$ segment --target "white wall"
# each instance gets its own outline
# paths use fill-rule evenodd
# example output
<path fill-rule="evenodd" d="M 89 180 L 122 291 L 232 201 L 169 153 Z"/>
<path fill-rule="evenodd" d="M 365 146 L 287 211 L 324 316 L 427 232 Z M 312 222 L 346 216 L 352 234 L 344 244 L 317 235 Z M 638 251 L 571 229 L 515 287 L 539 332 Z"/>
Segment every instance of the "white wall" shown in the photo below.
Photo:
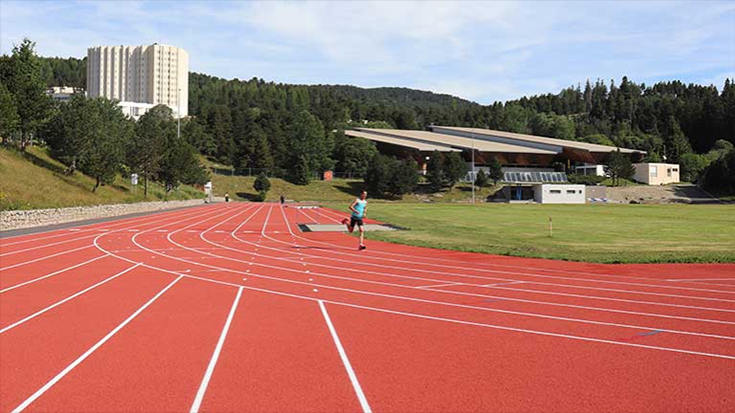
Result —
<path fill-rule="evenodd" d="M 650 185 L 662 185 L 672 183 L 680 182 L 680 167 L 678 164 L 656 163 L 634 163 L 635 171 L 633 179 L 638 182 Z"/>
<path fill-rule="evenodd" d="M 539 203 L 550 204 L 584 204 L 586 199 L 585 190 L 585 185 L 567 184 L 536 184 L 534 187 L 534 201 Z"/>

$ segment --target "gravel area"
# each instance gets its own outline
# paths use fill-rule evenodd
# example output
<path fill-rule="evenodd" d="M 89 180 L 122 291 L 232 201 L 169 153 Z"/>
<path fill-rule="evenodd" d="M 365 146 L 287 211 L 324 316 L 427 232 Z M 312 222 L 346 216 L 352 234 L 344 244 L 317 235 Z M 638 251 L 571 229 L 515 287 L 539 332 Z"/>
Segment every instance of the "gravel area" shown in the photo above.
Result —
<path fill-rule="evenodd" d="M 119 204 L 73 207 L 30 210 L 24 210 L 4 211 L 0 212 L 0 231 L 53 225 L 77 221 L 118 216 L 193 206 L 204 204 L 204 199 L 196 199 L 181 201 L 161 201 L 126 204 Z"/>
<path fill-rule="evenodd" d="M 681 185 L 650 186 L 646 185 L 639 185 L 620 187 L 607 187 L 607 198 L 617 202 L 628 203 L 632 202 L 637 203 L 652 203 L 656 204 L 669 203 L 679 203 L 696 204 L 719 203 L 717 199 L 712 198 L 694 185 L 679 184 Z"/>

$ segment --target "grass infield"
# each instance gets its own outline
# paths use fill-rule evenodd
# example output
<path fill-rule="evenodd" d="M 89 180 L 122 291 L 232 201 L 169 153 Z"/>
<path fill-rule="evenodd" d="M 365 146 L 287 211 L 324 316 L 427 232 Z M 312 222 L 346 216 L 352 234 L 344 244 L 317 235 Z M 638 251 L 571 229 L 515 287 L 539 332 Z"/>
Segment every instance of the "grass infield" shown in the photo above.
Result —
<path fill-rule="evenodd" d="M 735 205 L 556 205 L 462 204 L 397 204 L 370 203 L 368 217 L 410 229 L 406 231 L 368 233 L 367 238 L 411 245 L 495 254 L 605 263 L 640 263 L 735 262 Z M 549 233 L 549 216 L 553 221 L 553 238 Z M 346 205 L 329 205 L 340 210 L 346 210 Z"/>

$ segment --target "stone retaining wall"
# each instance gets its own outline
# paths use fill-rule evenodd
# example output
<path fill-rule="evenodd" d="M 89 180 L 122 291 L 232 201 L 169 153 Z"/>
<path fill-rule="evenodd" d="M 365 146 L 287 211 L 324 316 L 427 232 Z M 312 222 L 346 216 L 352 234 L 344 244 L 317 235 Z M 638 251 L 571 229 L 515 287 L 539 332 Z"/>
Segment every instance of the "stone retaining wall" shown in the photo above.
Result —
<path fill-rule="evenodd" d="M 0 230 L 7 230 L 59 224 L 74 221 L 110 217 L 138 213 L 170 209 L 205 204 L 203 199 L 179 201 L 161 201 L 126 204 L 117 204 L 75 207 L 31 210 L 0 211 Z"/>

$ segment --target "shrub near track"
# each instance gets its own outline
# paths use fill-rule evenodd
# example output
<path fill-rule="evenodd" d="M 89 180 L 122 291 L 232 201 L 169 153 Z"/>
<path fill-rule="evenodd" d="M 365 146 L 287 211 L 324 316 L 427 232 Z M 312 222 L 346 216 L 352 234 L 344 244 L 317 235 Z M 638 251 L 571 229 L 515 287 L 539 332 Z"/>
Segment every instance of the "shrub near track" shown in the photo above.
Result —
<path fill-rule="evenodd" d="M 453 250 L 480 252 L 493 254 L 605 263 L 642 263 L 735 262 L 735 205 L 566 205 L 450 204 L 393 204 L 371 203 L 368 217 L 409 229 L 405 231 L 367 233 L 367 238 L 391 242 Z M 553 237 L 549 237 L 548 218 L 553 217 Z M 344 211 L 344 205 L 330 205 Z"/>

